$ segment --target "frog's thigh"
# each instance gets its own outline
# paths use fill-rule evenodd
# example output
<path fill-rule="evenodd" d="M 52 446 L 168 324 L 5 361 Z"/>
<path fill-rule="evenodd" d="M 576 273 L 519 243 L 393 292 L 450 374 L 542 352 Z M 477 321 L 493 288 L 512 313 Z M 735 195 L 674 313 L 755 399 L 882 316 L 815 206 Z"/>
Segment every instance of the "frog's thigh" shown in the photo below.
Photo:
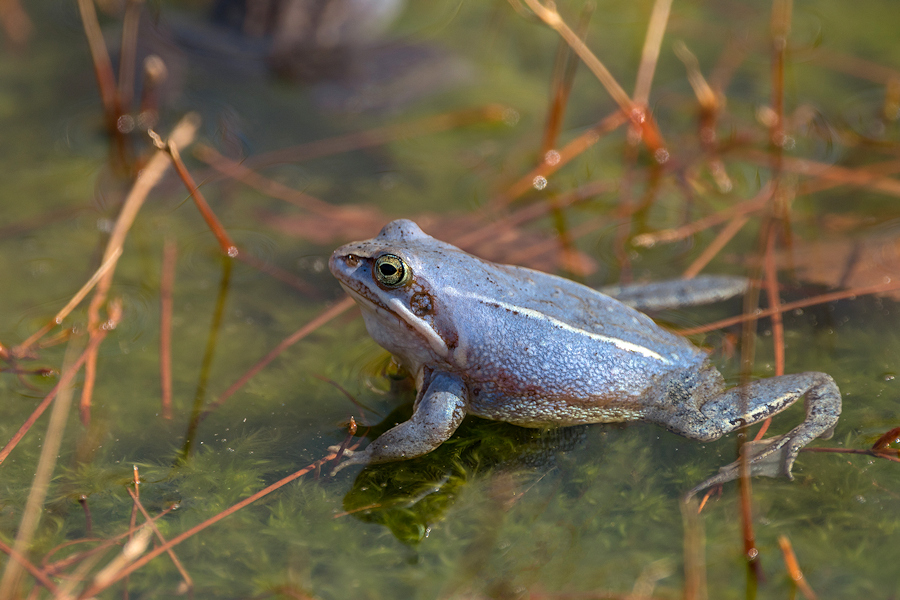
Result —
<path fill-rule="evenodd" d="M 722 275 L 704 275 L 695 278 L 666 280 L 647 283 L 609 286 L 598 289 L 603 293 L 613 297 L 631 307 L 640 310 L 658 310 L 707 304 L 727 299 L 745 292 L 748 286 L 748 280 L 742 277 Z"/>
<path fill-rule="evenodd" d="M 407 459 L 427 454 L 439 446 L 451 436 L 457 428 L 465 415 L 465 400 L 467 393 L 465 384 L 459 377 L 439 372 L 434 377 L 419 401 L 411 419 L 392 428 L 373 441 L 364 451 L 355 453 L 346 463 L 342 463 L 341 468 L 350 464 L 382 463 Z"/>

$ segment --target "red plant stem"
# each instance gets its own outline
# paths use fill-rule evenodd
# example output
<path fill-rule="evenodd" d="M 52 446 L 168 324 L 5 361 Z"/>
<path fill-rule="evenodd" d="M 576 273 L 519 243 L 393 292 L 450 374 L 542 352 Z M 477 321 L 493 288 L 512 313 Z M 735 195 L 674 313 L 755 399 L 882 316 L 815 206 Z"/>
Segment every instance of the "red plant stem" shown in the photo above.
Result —
<path fill-rule="evenodd" d="M 177 253 L 177 244 L 171 240 L 166 240 L 163 253 L 162 268 L 160 288 L 160 363 L 161 391 L 161 407 L 163 419 L 172 420 L 172 387 L 171 364 L 171 327 L 173 307 L 173 301 L 172 296 L 174 284 Z"/>
<path fill-rule="evenodd" d="M 789 539 L 784 535 L 779 535 L 778 539 L 778 543 L 783 555 L 786 568 L 791 579 L 808 600 L 817 600 L 817 597 L 805 579 Z"/>
<path fill-rule="evenodd" d="M 92 57 L 96 77 L 101 98 L 107 118 L 110 131 L 115 131 L 116 120 L 121 113 L 121 108 L 114 74 L 111 61 L 108 53 L 97 17 L 95 8 L 92 0 L 78 0 L 78 6 Z"/>
<path fill-rule="evenodd" d="M 774 253 L 776 234 L 776 230 L 774 220 L 769 227 L 765 253 L 764 268 L 764 274 L 765 286 L 769 307 L 773 309 L 780 309 L 781 303 L 778 293 L 779 288 Z M 778 310 L 771 316 L 772 322 L 773 338 L 775 361 L 775 375 L 780 376 L 784 374 L 785 353 L 784 342 L 784 332 L 782 312 Z M 772 418 L 770 417 L 765 420 L 755 436 L 754 440 L 761 440 L 771 423 Z"/>
<path fill-rule="evenodd" d="M 181 159 L 176 145 L 170 141 L 165 147 L 171 158 L 176 171 L 184 183 L 202 216 L 216 238 L 223 253 L 232 258 L 238 255 L 238 249 L 225 230 L 200 191 Z"/>
<path fill-rule="evenodd" d="M 896 442 L 900 436 L 900 427 L 897 427 L 890 430 L 878 438 L 878 440 L 873 444 L 872 449 L 877 451 L 890 450 L 894 450 L 887 447 Z"/>
<path fill-rule="evenodd" d="M 767 317 L 779 312 L 784 312 L 839 300 L 872 294 L 877 294 L 900 289 L 900 279 L 887 284 L 879 284 L 816 296 L 803 300 L 782 304 L 778 309 L 768 308 L 751 315 L 744 314 L 717 321 L 704 325 L 686 329 L 678 330 L 678 334 L 687 336 L 723 328 L 749 320 Z"/>

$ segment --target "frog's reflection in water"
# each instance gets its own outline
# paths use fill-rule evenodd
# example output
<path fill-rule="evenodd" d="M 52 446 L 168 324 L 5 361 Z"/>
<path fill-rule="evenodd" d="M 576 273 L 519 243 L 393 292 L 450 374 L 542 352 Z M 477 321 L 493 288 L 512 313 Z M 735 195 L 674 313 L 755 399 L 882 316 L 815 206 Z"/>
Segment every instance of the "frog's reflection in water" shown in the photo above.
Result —
<path fill-rule="evenodd" d="M 538 481 L 556 470 L 559 457 L 579 447 L 587 438 L 591 425 L 550 428 L 525 428 L 468 416 L 453 437 L 430 454 L 409 461 L 371 465 L 359 472 L 350 490 L 344 497 L 344 510 L 362 521 L 384 525 L 402 542 L 414 545 L 427 537 L 432 527 L 441 520 L 467 485 L 483 477 L 491 477 L 491 487 L 506 488 L 506 493 L 497 492 L 497 500 L 502 503 L 514 502 L 515 498 Z M 382 424 L 386 428 L 409 417 L 412 406 L 407 405 L 392 412 Z M 380 427 L 376 426 L 371 435 L 376 435 Z"/>

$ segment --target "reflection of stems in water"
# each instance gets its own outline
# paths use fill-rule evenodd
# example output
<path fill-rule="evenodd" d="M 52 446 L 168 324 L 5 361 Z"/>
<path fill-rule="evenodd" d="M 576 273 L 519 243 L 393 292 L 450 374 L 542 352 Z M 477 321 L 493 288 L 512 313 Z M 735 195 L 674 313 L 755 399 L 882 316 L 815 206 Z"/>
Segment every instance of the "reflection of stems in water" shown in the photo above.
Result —
<path fill-rule="evenodd" d="M 190 455 L 197 429 L 199 425 L 213 358 L 221 325 L 228 292 L 233 260 L 229 258 L 222 258 L 223 269 L 219 292 L 204 356 L 200 371 L 200 375 L 192 409 L 191 417 L 185 437 L 184 444 L 177 462 L 181 463 L 187 460 Z"/>
<path fill-rule="evenodd" d="M 161 554 L 219 521 L 302 476 L 335 459 L 337 454 L 332 452 L 313 463 L 287 476 L 213 516 L 159 545 L 139 558 L 116 574 L 108 581 L 101 584 L 94 583 L 82 593 L 81 597 L 92 597 L 116 582 L 126 577 L 131 573 L 145 565 Z M 356 445 L 349 447 L 348 450 L 355 450 Z"/>

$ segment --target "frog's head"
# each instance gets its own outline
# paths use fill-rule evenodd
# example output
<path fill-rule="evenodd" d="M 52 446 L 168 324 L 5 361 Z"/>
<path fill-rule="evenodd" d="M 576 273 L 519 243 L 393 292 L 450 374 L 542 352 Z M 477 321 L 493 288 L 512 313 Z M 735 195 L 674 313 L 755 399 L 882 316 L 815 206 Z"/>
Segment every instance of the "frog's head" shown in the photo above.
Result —
<path fill-rule="evenodd" d="M 422 364 L 451 363 L 459 338 L 448 311 L 441 303 L 442 265 L 463 251 L 427 235 L 411 220 L 396 220 L 386 225 L 375 238 L 345 245 L 335 250 L 329 262 L 330 270 L 360 307 L 369 333 L 379 344 L 393 353 L 415 374 Z M 453 270 L 446 264 L 445 272 Z"/>

